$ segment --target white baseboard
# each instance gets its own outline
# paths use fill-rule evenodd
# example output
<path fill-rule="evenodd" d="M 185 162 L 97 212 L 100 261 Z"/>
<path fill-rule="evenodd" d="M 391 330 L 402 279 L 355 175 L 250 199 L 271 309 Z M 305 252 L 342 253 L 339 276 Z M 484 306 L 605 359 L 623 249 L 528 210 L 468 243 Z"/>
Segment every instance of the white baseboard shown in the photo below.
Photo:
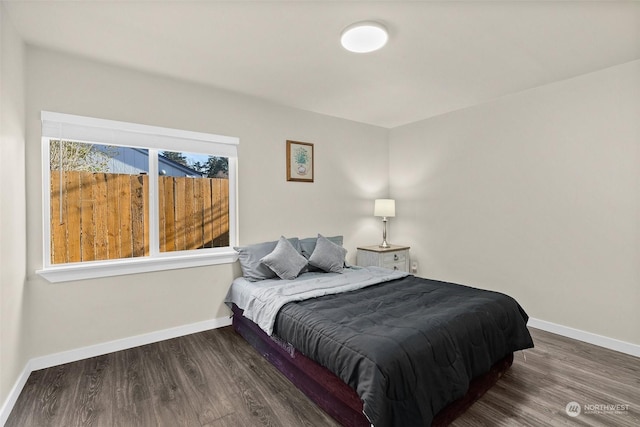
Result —
<path fill-rule="evenodd" d="M 223 317 L 181 326 L 98 344 L 76 349 L 30 359 L 23 370 L 0 410 L 0 425 L 4 426 L 28 378 L 32 371 L 38 370 L 97 356 L 178 337 L 231 325 L 231 317 Z"/>
<path fill-rule="evenodd" d="M 567 337 L 609 349 L 637 357 L 640 357 L 640 345 L 635 344 L 596 334 L 569 327 L 542 320 L 529 317 L 528 326 Z"/>
<path fill-rule="evenodd" d="M 218 318 L 163 330 L 89 346 L 81 348 L 39 357 L 30 360 L 31 370 L 37 370 L 114 352 L 165 340 L 203 331 L 231 325 L 231 318 Z"/>
<path fill-rule="evenodd" d="M 10 392 L 7 398 L 0 409 L 0 425 L 4 426 L 4 425 L 8 418 L 23 388 L 26 383 L 31 372 L 31 369 L 29 369 L 29 363 L 27 363 Z"/>

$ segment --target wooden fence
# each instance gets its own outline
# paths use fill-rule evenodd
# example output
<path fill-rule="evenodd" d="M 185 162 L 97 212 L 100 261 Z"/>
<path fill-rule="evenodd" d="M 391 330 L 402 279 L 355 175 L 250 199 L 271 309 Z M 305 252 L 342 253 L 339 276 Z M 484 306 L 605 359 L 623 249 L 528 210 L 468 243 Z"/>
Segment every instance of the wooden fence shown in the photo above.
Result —
<path fill-rule="evenodd" d="M 59 171 L 51 171 L 51 264 L 149 256 L 149 177 L 145 175 L 136 175 L 67 171 L 63 171 L 61 180 Z M 160 252 L 166 252 L 224 246 L 229 245 L 228 190 L 228 179 L 173 177 L 161 176 L 158 183 Z"/>

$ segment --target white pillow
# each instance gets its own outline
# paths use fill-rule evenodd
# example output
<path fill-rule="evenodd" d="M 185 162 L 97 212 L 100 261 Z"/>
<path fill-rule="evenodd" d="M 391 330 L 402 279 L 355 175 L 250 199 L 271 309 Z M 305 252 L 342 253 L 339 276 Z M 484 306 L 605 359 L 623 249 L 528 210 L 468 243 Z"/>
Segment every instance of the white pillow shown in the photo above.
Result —
<path fill-rule="evenodd" d="M 260 261 L 271 269 L 276 275 L 282 279 L 289 280 L 296 278 L 307 265 L 307 261 L 285 237 L 281 236 L 274 250 L 270 253 L 262 258 Z"/>

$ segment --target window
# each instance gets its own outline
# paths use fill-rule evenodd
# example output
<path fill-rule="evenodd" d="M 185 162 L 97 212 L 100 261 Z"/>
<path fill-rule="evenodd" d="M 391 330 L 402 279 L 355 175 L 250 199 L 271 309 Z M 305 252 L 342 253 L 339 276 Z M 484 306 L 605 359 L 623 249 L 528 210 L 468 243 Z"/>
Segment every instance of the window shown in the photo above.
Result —
<path fill-rule="evenodd" d="M 44 210 L 44 266 L 37 273 L 53 282 L 230 262 L 235 260 L 236 254 L 232 247 L 237 241 L 236 172 L 238 139 L 230 137 L 98 119 L 42 111 L 42 139 Z"/>

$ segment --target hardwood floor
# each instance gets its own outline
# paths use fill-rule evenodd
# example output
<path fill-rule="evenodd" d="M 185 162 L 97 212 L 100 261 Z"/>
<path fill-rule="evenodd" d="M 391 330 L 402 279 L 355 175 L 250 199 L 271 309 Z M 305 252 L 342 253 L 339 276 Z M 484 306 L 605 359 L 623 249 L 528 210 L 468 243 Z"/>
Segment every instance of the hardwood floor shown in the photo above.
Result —
<path fill-rule="evenodd" d="M 532 328 L 530 329 L 536 348 L 516 353 L 512 367 L 498 383 L 451 425 L 456 427 L 477 426 L 625 426 L 640 426 L 640 359 L 620 353 Z M 575 417 L 568 416 L 566 408 L 571 401 L 581 405 L 581 413 Z M 629 405 L 615 411 L 605 405 Z"/>
<path fill-rule="evenodd" d="M 30 376 L 5 426 L 9 427 L 52 426 L 199 426 L 207 427 L 266 426 L 335 426 L 339 425 L 319 409 L 229 327 L 204 332 L 33 372 Z M 536 348 L 516 354 L 513 366 L 494 387 L 452 424 L 457 427 L 481 426 L 640 426 L 640 359 L 531 328 Z M 564 409 L 573 400 L 580 405 L 581 413 L 571 418 Z"/>

